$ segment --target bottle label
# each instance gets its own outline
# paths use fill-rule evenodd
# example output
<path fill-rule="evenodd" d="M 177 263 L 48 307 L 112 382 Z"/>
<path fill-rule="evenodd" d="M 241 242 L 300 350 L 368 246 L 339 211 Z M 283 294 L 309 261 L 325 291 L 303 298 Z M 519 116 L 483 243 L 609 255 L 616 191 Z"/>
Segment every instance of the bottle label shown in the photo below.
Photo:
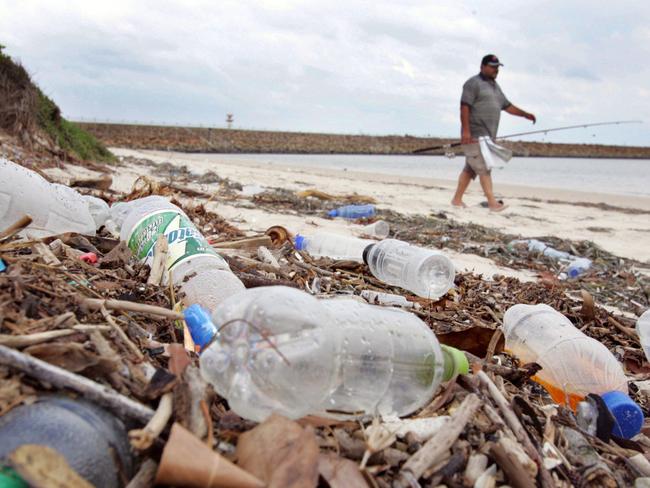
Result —
<path fill-rule="evenodd" d="M 171 271 L 182 262 L 190 258 L 200 256 L 212 256 L 221 261 L 224 268 L 228 269 L 227 263 L 210 245 L 205 238 L 185 215 L 173 210 L 161 210 L 148 215 L 135 225 L 128 241 L 128 246 L 137 258 L 147 264 L 151 265 L 153 258 L 154 248 L 158 235 L 163 234 L 167 237 L 168 247 L 168 253 L 166 265 L 166 270 Z"/>

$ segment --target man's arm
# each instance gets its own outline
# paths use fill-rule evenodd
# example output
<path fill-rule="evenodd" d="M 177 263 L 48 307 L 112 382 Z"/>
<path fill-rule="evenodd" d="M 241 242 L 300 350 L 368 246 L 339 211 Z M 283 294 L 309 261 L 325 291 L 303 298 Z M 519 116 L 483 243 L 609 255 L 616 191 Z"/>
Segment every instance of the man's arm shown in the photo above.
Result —
<path fill-rule="evenodd" d="M 469 144 L 476 141 L 472 139 L 470 129 L 469 119 L 470 117 L 470 108 L 467 104 L 461 103 L 460 107 L 461 129 L 461 144 Z"/>
<path fill-rule="evenodd" d="M 519 108 L 512 104 L 511 104 L 504 110 L 508 113 L 517 116 L 523 117 L 527 119 L 532 121 L 534 125 L 536 121 L 536 118 L 534 114 L 525 111 Z"/>

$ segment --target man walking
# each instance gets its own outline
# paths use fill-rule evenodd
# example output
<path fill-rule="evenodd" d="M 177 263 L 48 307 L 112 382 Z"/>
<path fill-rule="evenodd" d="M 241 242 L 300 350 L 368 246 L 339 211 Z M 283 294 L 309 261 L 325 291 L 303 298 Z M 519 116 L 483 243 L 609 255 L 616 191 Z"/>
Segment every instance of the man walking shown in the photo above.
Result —
<path fill-rule="evenodd" d="M 510 103 L 501 90 L 496 81 L 500 66 L 504 66 L 494 54 L 488 54 L 482 58 L 480 73 L 468 79 L 463 86 L 463 90 L 460 103 L 461 127 L 461 139 L 466 157 L 466 163 L 459 177 L 456 191 L 451 203 L 455 206 L 465 207 L 462 198 L 471 181 L 478 175 L 481 186 L 487 199 L 488 206 L 491 211 L 500 211 L 507 207 L 502 203 L 497 201 L 494 197 L 491 172 L 487 167 L 479 149 L 478 138 L 482 136 L 488 136 L 494 140 L 497 133 L 501 109 L 512 115 L 523 117 L 536 123 L 536 116 L 521 109 Z"/>

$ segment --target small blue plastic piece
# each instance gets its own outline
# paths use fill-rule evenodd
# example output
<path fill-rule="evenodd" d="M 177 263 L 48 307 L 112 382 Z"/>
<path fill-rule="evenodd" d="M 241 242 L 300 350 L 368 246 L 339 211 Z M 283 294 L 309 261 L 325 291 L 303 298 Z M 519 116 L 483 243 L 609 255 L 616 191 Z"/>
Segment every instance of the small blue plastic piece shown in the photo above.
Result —
<path fill-rule="evenodd" d="M 7 267 L 6 263 L 1 259 L 0 260 L 0 273 L 6 271 Z"/>
<path fill-rule="evenodd" d="M 330 217 L 334 217 L 338 216 L 338 209 L 328 210 L 327 215 Z"/>
<path fill-rule="evenodd" d="M 184 318 L 189 330 L 194 343 L 202 349 L 213 339 L 217 332 L 217 328 L 212 321 L 209 312 L 204 308 L 198 304 L 194 304 L 184 310 Z"/>
<path fill-rule="evenodd" d="M 296 250 L 303 250 L 305 245 L 305 237 L 299 234 L 298 233 L 295 237 L 294 242 L 294 246 Z"/>
<path fill-rule="evenodd" d="M 644 419 L 643 413 L 640 407 L 627 395 L 619 391 L 613 391 L 600 395 L 615 419 L 615 425 L 612 432 L 616 436 L 630 439 L 640 432 L 643 425 Z"/>

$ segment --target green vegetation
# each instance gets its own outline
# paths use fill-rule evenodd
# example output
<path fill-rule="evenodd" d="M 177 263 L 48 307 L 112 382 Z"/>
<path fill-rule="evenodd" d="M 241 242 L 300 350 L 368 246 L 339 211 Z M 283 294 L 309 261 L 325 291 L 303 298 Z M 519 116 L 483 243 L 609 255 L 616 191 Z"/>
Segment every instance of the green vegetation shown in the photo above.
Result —
<path fill-rule="evenodd" d="M 103 146 L 96 138 L 73 123 L 62 117 L 59 108 L 50 98 L 46 96 L 37 87 L 38 93 L 37 113 L 38 121 L 38 126 L 45 131 L 60 148 L 84 160 L 92 160 L 109 162 L 115 160 L 115 156 Z"/>
<path fill-rule="evenodd" d="M 62 117 L 59 107 L 32 82 L 26 70 L 1 51 L 5 47 L 0 43 L 0 129 L 4 129 L 15 135 L 19 135 L 25 140 L 34 139 L 34 132 L 40 129 L 57 145 L 65 152 L 80 159 L 108 162 L 114 161 L 115 157 L 98 140 L 75 124 Z"/>

